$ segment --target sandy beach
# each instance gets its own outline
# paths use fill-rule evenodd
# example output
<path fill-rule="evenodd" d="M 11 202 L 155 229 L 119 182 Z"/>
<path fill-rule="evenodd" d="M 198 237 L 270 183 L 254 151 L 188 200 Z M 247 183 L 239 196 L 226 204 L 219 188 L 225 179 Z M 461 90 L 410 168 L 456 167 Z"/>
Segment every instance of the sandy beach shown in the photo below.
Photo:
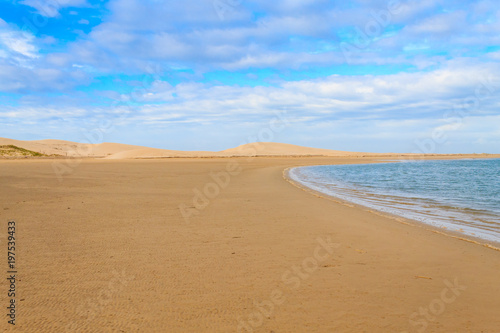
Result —
<path fill-rule="evenodd" d="M 0 299 L 0 333 L 449 333 L 500 333 L 500 9 L 498 1 L 481 0 L 377 1 L 258 1 L 224 0 L 199 1 L 139 0 L 14 0 L 0 2 Z"/>
<path fill-rule="evenodd" d="M 2 320 L 3 331 L 38 332 L 498 332 L 500 300 L 498 273 L 500 269 L 500 252 L 370 212 L 313 195 L 287 182 L 282 173 L 289 166 L 370 162 L 373 158 L 314 157 L 308 158 L 242 158 L 131 160 L 83 160 L 59 181 L 53 170 L 53 160 L 0 160 L 2 216 L 1 246 L 6 247 L 7 220 L 15 220 L 17 225 L 17 315 L 15 329 Z M 2 305 L 5 313 L 7 282 L 2 278 Z"/>

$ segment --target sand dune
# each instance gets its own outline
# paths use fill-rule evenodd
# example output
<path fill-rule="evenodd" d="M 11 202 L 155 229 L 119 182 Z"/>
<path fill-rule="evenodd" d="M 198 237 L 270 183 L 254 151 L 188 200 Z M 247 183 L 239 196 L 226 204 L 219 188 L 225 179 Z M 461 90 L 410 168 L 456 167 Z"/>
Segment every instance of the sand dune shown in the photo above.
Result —
<path fill-rule="evenodd" d="M 48 155 L 56 155 L 72 157 L 103 157 L 126 151 L 147 148 L 145 147 L 114 143 L 87 144 L 61 140 L 54 140 L 50 139 L 44 140 L 24 141 L 5 138 L 0 138 L 0 145 L 13 145 L 36 152 Z"/>
<path fill-rule="evenodd" d="M 151 148 L 139 146 L 115 143 L 87 144 L 61 140 L 44 140 L 26 141 L 0 138 L 0 145 L 13 145 L 36 152 L 48 155 L 56 155 L 72 157 L 105 157 L 111 159 L 159 158 L 174 157 L 219 157 L 242 156 L 346 156 L 359 155 L 360 153 L 347 152 L 334 150 L 312 148 L 283 143 L 265 142 L 258 142 L 246 144 L 233 148 L 217 152 L 207 151 L 183 151 Z"/>
<path fill-rule="evenodd" d="M 181 157 L 211 157 L 216 155 L 218 153 L 203 151 L 184 151 L 170 150 L 151 148 L 144 148 L 140 149 L 136 149 L 118 152 L 107 157 L 107 159 L 127 159 L 150 158 L 158 158 Z"/>
<path fill-rule="evenodd" d="M 41 153 L 49 155 L 56 154 L 60 156 L 61 152 L 56 150 L 51 144 L 47 144 L 41 143 L 37 141 L 23 141 L 5 138 L 0 138 L 0 145 L 14 145 L 22 148 Z"/>
<path fill-rule="evenodd" d="M 313 148 L 283 143 L 267 142 L 257 142 L 246 144 L 234 148 L 225 150 L 220 152 L 230 156 L 347 156 L 360 154 L 360 153 L 340 151 L 334 150 Z"/>
<path fill-rule="evenodd" d="M 213 151 L 185 151 L 151 148 L 142 146 L 114 143 L 87 144 L 61 140 L 44 140 L 26 141 L 4 138 L 0 138 L 0 145 L 14 145 L 35 152 L 41 153 L 47 155 L 53 155 L 73 157 L 83 157 L 117 159 L 140 159 L 181 157 L 185 158 L 206 157 L 235 157 L 256 156 L 293 157 L 304 156 L 317 157 L 321 156 L 332 157 L 401 157 L 408 156 L 416 154 L 374 153 L 351 152 L 325 149 L 313 148 L 283 143 L 267 142 L 257 142 L 241 145 L 237 147 L 215 152 Z M 462 154 L 458 155 L 450 155 L 454 157 L 478 157 L 478 155 L 472 154 Z M 432 156 L 442 158 L 449 155 L 426 154 L 427 157 Z M 487 155 L 489 157 L 494 157 L 498 155 Z M 486 155 L 481 154 L 481 157 L 486 157 Z"/>
<path fill-rule="evenodd" d="M 184 151 L 157 149 L 151 148 L 130 150 L 116 153 L 107 158 L 113 159 L 154 158 L 163 157 L 226 157 L 249 156 L 350 156 L 360 154 L 358 153 L 346 152 L 333 150 L 321 149 L 305 147 L 289 144 L 269 142 L 255 142 L 238 146 L 238 147 L 216 152 L 206 151 Z"/>

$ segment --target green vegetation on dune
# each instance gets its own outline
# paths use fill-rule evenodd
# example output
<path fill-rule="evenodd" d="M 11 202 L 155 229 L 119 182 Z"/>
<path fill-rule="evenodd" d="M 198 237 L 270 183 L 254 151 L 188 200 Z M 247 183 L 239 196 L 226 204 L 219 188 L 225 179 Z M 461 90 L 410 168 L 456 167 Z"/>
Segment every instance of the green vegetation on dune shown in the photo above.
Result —
<path fill-rule="evenodd" d="M 38 157 L 47 156 L 47 155 L 37 152 L 29 150 L 13 145 L 0 145 L 0 156 L 29 156 Z"/>

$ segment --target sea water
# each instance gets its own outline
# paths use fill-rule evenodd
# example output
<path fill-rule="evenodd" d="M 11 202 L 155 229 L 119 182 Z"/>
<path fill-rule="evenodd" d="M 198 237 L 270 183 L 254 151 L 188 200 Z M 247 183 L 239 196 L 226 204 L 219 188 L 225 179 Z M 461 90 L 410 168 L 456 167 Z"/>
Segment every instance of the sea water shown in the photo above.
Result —
<path fill-rule="evenodd" d="M 500 243 L 500 159 L 469 159 L 463 160 L 402 161 L 387 163 L 298 167 L 290 170 L 289 177 L 293 180 L 319 192 L 380 211 L 419 221 L 434 226 L 490 241 Z"/>

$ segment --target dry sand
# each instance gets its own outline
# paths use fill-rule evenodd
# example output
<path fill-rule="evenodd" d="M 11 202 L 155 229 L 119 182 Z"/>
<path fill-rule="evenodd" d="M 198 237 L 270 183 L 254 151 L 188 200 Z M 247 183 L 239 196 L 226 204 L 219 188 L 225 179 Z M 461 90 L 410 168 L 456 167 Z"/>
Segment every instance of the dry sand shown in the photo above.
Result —
<path fill-rule="evenodd" d="M 16 329 L 8 328 L 5 313 L 0 324 L 1 331 L 34 332 L 236 332 L 242 332 L 424 332 L 463 332 L 499 332 L 500 286 L 497 281 L 500 270 L 500 252 L 378 215 L 357 207 L 351 207 L 312 195 L 283 180 L 283 170 L 289 166 L 365 162 L 371 160 L 356 158 L 275 158 L 172 159 L 162 160 L 84 160 L 59 182 L 54 173 L 51 160 L 0 160 L 1 245 L 5 263 L 7 219 L 15 219 L 17 223 L 18 296 Z M 0 283 L 1 306 L 6 313 L 6 279 Z M 193 193 L 205 189 L 214 195 L 207 204 Z M 219 173 L 229 171 L 233 174 L 228 185 Z M 221 185 L 215 185 L 214 173 L 219 174 Z"/>

